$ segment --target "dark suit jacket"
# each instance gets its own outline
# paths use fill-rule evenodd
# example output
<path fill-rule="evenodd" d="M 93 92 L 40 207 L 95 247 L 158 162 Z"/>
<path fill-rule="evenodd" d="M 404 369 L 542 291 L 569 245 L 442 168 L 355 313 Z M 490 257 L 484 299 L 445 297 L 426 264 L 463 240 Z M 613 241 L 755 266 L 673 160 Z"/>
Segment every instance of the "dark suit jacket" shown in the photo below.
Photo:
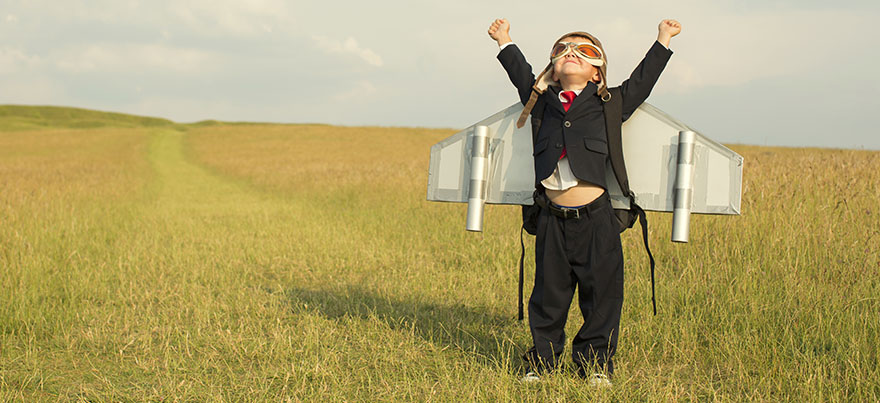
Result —
<path fill-rule="evenodd" d="M 537 188 L 541 181 L 552 174 L 565 146 L 573 174 L 579 179 L 606 188 L 605 169 L 608 152 L 603 103 L 596 93 L 597 87 L 595 83 L 590 83 L 573 102 L 567 113 L 559 100 L 559 87 L 550 86 L 539 98 L 533 109 L 533 113 L 543 109 L 543 119 L 534 144 L 535 183 Z M 647 98 L 669 59 L 672 52 L 656 41 L 646 55 L 627 80 L 620 85 L 623 101 L 623 121 L 627 119 Z M 501 51 L 497 56 L 517 90 L 523 105 L 527 102 L 536 79 L 530 66 L 516 45 L 510 45 Z"/>

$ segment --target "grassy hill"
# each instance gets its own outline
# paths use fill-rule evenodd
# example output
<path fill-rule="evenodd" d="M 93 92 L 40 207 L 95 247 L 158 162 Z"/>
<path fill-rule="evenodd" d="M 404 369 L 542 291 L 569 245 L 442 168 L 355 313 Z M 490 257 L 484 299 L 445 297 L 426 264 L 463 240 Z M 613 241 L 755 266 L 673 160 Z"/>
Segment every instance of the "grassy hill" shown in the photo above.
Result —
<path fill-rule="evenodd" d="M 29 130 L 49 128 L 99 128 L 103 127 L 138 128 L 170 127 L 176 124 L 166 119 L 84 109 L 71 107 L 45 106 L 0 105 L 0 130 Z"/>
<path fill-rule="evenodd" d="M 0 130 L 13 131 L 59 128 L 78 129 L 103 128 L 164 128 L 168 127 L 182 129 L 215 126 L 268 125 L 266 126 L 280 125 L 277 123 L 245 122 L 237 122 L 210 120 L 206 120 L 190 123 L 177 123 L 167 119 L 71 107 L 55 106 L 0 105 Z M 319 123 L 318 126 L 327 126 Z"/>

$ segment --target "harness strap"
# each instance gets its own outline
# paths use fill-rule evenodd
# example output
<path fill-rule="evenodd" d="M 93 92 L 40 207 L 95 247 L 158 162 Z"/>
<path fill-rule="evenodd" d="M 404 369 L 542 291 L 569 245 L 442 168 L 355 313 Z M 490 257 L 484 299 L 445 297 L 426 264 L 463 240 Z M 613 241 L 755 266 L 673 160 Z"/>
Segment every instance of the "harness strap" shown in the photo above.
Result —
<path fill-rule="evenodd" d="M 635 203 L 635 196 L 629 186 L 628 177 L 622 150 L 622 97 L 620 87 L 610 88 L 609 98 L 604 105 L 604 111 L 606 123 L 606 132 L 611 166 L 621 190 L 630 200 L 630 210 L 636 212 L 642 229 L 644 245 L 650 260 L 652 299 L 653 314 L 657 315 L 655 288 L 655 261 L 649 247 L 648 236 L 647 217 L 645 211 Z"/>
<path fill-rule="evenodd" d="M 521 232 L 520 236 L 521 244 L 521 255 L 519 263 L 519 282 L 518 305 L 518 320 L 521 321 L 524 319 L 523 289 L 524 287 L 524 246 L 523 235 L 524 227 L 521 227 Z"/>
<path fill-rule="evenodd" d="M 538 99 L 539 94 L 536 90 L 532 90 L 529 99 L 525 105 L 517 121 L 516 126 L 518 128 L 522 128 L 524 125 L 529 115 L 532 110 Z"/>
<path fill-rule="evenodd" d="M 643 240 L 644 245 L 649 257 L 650 263 L 651 286 L 653 313 L 656 317 L 657 313 L 655 290 L 655 261 L 649 247 L 648 234 L 648 227 L 646 213 L 643 209 L 634 202 L 632 194 L 630 195 L 631 201 L 631 208 L 637 212 L 640 224 L 642 228 Z"/>

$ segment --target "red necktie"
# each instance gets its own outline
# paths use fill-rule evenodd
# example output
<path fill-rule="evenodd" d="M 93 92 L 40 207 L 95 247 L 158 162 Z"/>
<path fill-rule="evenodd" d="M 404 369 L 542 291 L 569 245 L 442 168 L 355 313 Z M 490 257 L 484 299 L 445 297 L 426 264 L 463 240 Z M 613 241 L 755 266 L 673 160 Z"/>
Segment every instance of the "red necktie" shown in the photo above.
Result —
<path fill-rule="evenodd" d="M 562 91 L 561 94 L 565 101 L 561 102 L 566 112 L 568 111 L 571 105 L 577 94 L 572 91 Z M 567 153 L 565 148 L 563 148 L 562 153 L 560 159 L 566 156 Z"/>
<path fill-rule="evenodd" d="M 577 95 L 572 91 L 562 91 L 561 96 L 566 100 L 562 102 L 563 107 L 566 112 L 568 111 L 571 105 L 571 104 Z"/>

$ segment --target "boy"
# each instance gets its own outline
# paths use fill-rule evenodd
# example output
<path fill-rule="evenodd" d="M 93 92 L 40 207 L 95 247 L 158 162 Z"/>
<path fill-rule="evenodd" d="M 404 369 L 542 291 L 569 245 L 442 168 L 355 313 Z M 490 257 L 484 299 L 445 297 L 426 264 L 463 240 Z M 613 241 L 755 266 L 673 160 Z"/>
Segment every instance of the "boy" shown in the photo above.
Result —
<path fill-rule="evenodd" d="M 578 287 L 578 302 L 584 322 L 572 341 L 573 360 L 581 377 L 589 378 L 591 385 L 608 386 L 614 369 L 612 359 L 616 349 L 623 295 L 623 258 L 618 226 L 606 191 L 605 170 L 608 154 L 603 105 L 612 96 L 607 87 L 606 76 L 607 61 L 601 43 L 593 36 L 584 32 L 566 34 L 553 45 L 550 64 L 536 79 L 529 64 L 509 36 L 509 22 L 497 18 L 487 31 L 501 48 L 497 57 L 507 72 L 525 107 L 518 124 L 522 125 L 530 112 L 542 119 L 534 144 L 536 203 L 542 207 L 537 222 L 535 283 L 528 305 L 529 323 L 534 345 L 524 356 L 531 369 L 523 381 L 539 380 L 539 373 L 556 369 L 565 344 L 564 328 L 574 291 Z M 627 119 L 648 96 L 672 53 L 668 48 L 670 39 L 681 31 L 681 26 L 676 20 L 664 20 L 659 24 L 657 40 L 629 78 L 619 87 L 623 103 L 623 120 Z"/>

